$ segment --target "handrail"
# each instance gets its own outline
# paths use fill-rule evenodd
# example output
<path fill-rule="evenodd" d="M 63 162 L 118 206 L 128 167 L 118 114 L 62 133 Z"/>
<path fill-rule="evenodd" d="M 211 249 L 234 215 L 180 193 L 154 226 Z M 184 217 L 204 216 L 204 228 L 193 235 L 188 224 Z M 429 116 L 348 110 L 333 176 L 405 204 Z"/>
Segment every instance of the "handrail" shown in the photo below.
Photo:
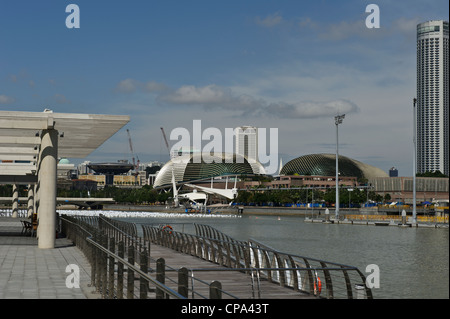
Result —
<path fill-rule="evenodd" d="M 90 261 L 93 268 L 96 268 L 96 262 L 91 257 L 103 254 L 106 254 L 105 261 L 108 257 L 114 259 L 110 261 L 110 267 L 117 263 L 128 268 L 128 272 L 139 275 L 141 279 L 145 280 L 147 283 L 151 283 L 166 294 L 178 299 L 186 299 L 186 298 L 174 290 L 148 275 L 147 273 L 135 266 L 134 262 L 130 262 L 118 255 L 108 249 L 94 239 L 96 236 L 95 229 L 88 229 L 80 224 L 81 220 L 77 218 L 75 222 L 65 216 L 61 216 L 60 220 L 75 226 L 85 233 L 84 240 L 97 249 L 97 252 L 89 254 L 87 256 Z M 93 269 L 94 275 L 91 280 L 95 285 L 95 269 Z M 69 230 L 68 238 L 72 235 Z M 85 222 L 85 226 L 92 226 Z M 105 281 L 101 285 L 106 286 Z M 103 268 L 106 269 L 106 263 Z M 66 224 L 64 228 L 68 228 Z M 104 277 L 106 277 L 105 273 Z"/>
<path fill-rule="evenodd" d="M 251 291 L 253 298 L 261 298 L 261 278 L 295 290 L 302 294 L 323 298 L 353 298 L 356 291 L 357 296 L 372 299 L 372 293 L 365 283 L 365 277 L 356 267 L 280 252 L 252 239 L 247 242 L 236 240 L 214 228 L 206 225 L 195 224 L 196 235 L 178 232 L 172 229 L 168 232 L 159 227 L 142 225 L 143 237 L 134 236 L 137 232 L 135 225 L 127 222 L 111 220 L 101 217 L 84 219 L 64 216 L 60 219 L 78 227 L 68 231 L 74 237 L 75 245 L 88 246 L 87 258 L 91 261 L 93 275 L 91 279 L 93 284 L 102 291 L 102 296 L 113 297 L 114 284 L 109 282 L 115 275 L 114 265 L 128 268 L 128 276 L 127 297 L 134 298 L 131 294 L 134 289 L 134 284 L 128 281 L 136 274 L 141 278 L 140 297 L 146 299 L 149 284 L 155 285 L 156 298 L 164 298 L 164 295 L 176 298 L 188 298 L 188 290 L 192 291 L 192 298 L 196 295 L 206 298 L 200 291 L 202 287 L 194 289 L 194 281 L 209 286 L 210 298 L 221 298 L 223 293 L 233 298 L 238 298 L 223 289 L 221 283 L 215 281 L 209 284 L 197 277 L 194 273 L 210 271 L 237 271 L 248 274 L 251 281 Z M 157 260 L 156 279 L 147 274 L 150 258 L 146 247 L 150 247 L 150 243 L 154 243 L 213 262 L 224 267 L 183 269 L 178 270 L 178 293 L 165 284 L 165 272 L 177 271 Z M 128 260 L 124 258 L 124 247 L 116 253 L 115 246 L 119 244 L 112 236 L 123 237 L 130 241 Z M 118 295 L 123 293 L 122 282 L 117 288 Z M 140 245 L 142 251 L 135 256 L 134 251 Z M 187 284 L 188 280 L 188 273 L 190 273 L 191 287 Z M 361 295 L 360 287 L 364 288 L 364 295 Z M 171 281 L 176 283 L 172 278 L 166 277 Z M 109 248 L 106 239 L 109 238 Z M 135 257 L 141 259 L 135 262 Z M 131 292 L 128 285 L 131 285 Z"/>
<path fill-rule="evenodd" d="M 130 263 L 126 260 L 113 253 L 92 239 L 89 236 L 86 240 L 102 251 L 128 267 L 128 268 L 133 270 L 136 273 L 149 282 L 153 283 L 153 284 L 166 293 L 178 299 L 187 299 L 181 295 L 177 292 L 170 288 L 162 284 L 158 281 L 149 276 L 149 275 L 138 268 L 134 265 Z"/>
<path fill-rule="evenodd" d="M 371 290 L 366 284 L 366 279 L 363 273 L 356 267 L 298 255 L 283 253 L 252 240 L 245 242 L 236 240 L 207 225 L 195 225 L 197 235 L 180 233 L 173 230 L 169 233 L 165 232 L 160 229 L 146 225 L 142 225 L 144 239 L 166 247 L 202 258 L 226 267 L 220 271 L 231 268 L 251 275 L 251 271 L 258 270 L 258 275 L 263 274 L 269 281 L 278 283 L 283 286 L 293 288 L 297 291 L 314 295 L 318 295 L 322 286 L 322 279 L 324 285 L 322 295 L 327 298 L 337 298 L 339 291 L 344 290 L 346 298 L 352 299 L 355 293 L 359 294 L 356 287 L 363 287 L 368 300 L 373 298 Z"/>

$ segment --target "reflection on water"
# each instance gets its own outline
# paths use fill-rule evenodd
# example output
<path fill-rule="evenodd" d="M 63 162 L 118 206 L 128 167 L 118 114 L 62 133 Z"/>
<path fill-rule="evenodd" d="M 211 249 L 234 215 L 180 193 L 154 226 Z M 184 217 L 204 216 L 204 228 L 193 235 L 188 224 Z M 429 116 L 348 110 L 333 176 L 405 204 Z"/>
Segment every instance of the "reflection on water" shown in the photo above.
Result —
<path fill-rule="evenodd" d="M 240 218 L 203 218 L 199 217 L 191 218 L 130 218 L 126 220 L 141 223 L 159 223 L 163 224 L 178 223 L 200 223 L 212 226 L 236 239 L 243 240 L 253 238 L 283 252 L 300 255 L 355 266 L 365 273 L 367 266 L 371 264 L 377 264 L 380 270 L 380 288 L 372 290 L 375 298 L 449 298 L 449 229 L 408 228 L 367 226 L 359 225 L 344 225 L 305 223 L 302 217 L 244 216 Z"/>

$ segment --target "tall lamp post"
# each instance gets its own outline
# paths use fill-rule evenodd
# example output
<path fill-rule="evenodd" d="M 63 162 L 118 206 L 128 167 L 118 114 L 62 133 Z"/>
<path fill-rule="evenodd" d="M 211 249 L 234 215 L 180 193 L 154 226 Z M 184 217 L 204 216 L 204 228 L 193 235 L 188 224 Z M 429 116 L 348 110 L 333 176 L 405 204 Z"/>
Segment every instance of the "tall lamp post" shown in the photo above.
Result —
<path fill-rule="evenodd" d="M 342 124 L 344 117 L 345 119 L 345 114 L 341 115 L 339 115 L 335 116 L 336 134 L 336 195 L 335 214 L 335 218 L 338 219 L 339 217 L 339 179 L 338 162 L 339 150 L 338 146 L 339 142 L 338 137 L 338 124 Z"/>
<path fill-rule="evenodd" d="M 413 222 L 415 225 L 416 221 L 416 170 L 417 170 L 416 166 L 417 156 L 416 135 L 417 124 L 416 121 L 416 104 L 417 100 L 415 97 L 413 100 L 413 145 L 414 149 L 413 164 L 413 217 Z"/>

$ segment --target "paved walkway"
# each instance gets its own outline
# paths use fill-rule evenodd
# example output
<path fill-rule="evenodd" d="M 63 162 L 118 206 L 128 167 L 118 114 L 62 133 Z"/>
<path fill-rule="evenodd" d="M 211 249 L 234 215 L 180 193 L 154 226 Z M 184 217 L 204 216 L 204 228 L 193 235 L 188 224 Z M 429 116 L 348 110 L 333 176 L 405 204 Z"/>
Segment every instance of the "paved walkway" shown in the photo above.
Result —
<path fill-rule="evenodd" d="M 77 299 L 96 298 L 95 294 L 89 292 L 93 289 L 88 287 L 90 280 L 90 266 L 81 251 L 65 238 L 58 238 L 54 249 L 39 249 L 36 237 L 21 235 L 22 227 L 19 218 L 0 217 L 0 299 Z M 74 273 L 66 271 L 66 267 L 70 264 L 78 265 L 80 272 L 80 288 L 67 288 L 66 279 Z"/>

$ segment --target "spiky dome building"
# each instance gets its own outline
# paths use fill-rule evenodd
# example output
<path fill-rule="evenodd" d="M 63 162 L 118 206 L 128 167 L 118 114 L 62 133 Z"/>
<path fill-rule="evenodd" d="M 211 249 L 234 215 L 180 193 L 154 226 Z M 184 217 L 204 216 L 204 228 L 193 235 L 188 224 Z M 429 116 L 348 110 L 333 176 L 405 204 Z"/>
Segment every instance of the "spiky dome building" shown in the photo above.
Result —
<path fill-rule="evenodd" d="M 286 163 L 282 168 L 279 175 L 288 175 L 299 174 L 297 175 L 335 176 L 336 172 L 336 154 L 309 154 L 294 159 Z M 359 179 L 368 179 L 378 177 L 388 177 L 388 174 L 382 170 L 378 168 L 341 155 L 339 155 L 338 166 L 340 176 L 352 177 L 356 177 Z"/>
<path fill-rule="evenodd" d="M 185 155 L 179 156 L 173 158 L 162 167 L 155 180 L 153 187 L 159 187 L 172 184 L 172 168 L 176 182 L 186 182 L 205 179 L 213 177 L 231 175 L 254 175 L 265 174 L 265 170 L 261 163 L 253 161 L 249 161 L 246 157 L 240 155 L 228 153 L 221 153 L 215 156 L 214 155 L 200 156 L 200 154 L 193 153 Z M 197 160 L 194 156 L 199 156 Z"/>

